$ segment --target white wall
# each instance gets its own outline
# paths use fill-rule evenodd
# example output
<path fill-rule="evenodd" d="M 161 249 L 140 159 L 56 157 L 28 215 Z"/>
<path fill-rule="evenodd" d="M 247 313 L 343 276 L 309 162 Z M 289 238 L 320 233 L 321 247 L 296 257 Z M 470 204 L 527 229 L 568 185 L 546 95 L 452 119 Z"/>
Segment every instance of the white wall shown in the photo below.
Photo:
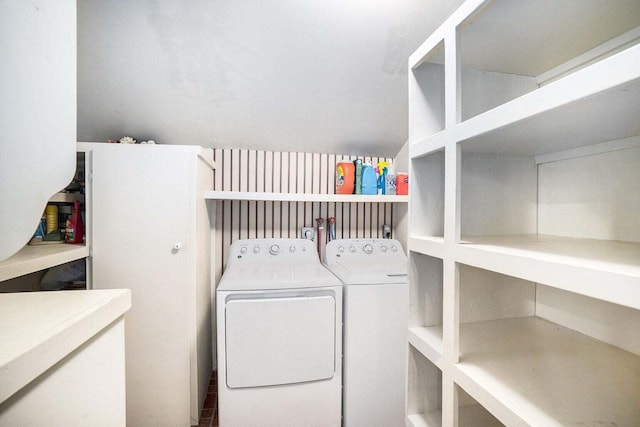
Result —
<path fill-rule="evenodd" d="M 78 136 L 80 141 L 102 141 L 128 135 L 143 139 L 153 138 L 166 143 L 281 151 L 395 155 L 407 137 L 407 59 L 410 54 L 463 0 L 384 0 L 373 3 L 362 0 L 316 0 L 297 2 L 230 0 L 192 0 L 176 1 L 162 0 L 118 1 L 83 0 L 78 2 Z"/>
<path fill-rule="evenodd" d="M 544 234 L 635 242 L 640 242 L 640 155 L 640 147 L 547 163 L 539 165 L 539 202 L 538 211 L 539 233 Z"/>

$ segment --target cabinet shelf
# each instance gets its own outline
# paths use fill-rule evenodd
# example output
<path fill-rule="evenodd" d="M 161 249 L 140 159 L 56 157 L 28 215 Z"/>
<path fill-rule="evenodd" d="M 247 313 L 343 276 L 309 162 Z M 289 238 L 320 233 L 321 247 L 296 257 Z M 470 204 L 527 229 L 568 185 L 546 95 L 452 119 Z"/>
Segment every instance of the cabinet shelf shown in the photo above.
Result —
<path fill-rule="evenodd" d="M 85 198 L 84 194 L 78 193 L 72 193 L 70 192 L 66 193 L 60 192 L 53 195 L 49 200 L 49 202 L 54 203 L 72 203 L 76 201 L 84 202 Z"/>
<path fill-rule="evenodd" d="M 640 243 L 584 239 L 539 235 L 518 235 L 516 236 L 478 236 L 463 238 L 460 245 L 456 245 L 455 258 L 458 262 L 562 289 L 640 310 Z"/>
<path fill-rule="evenodd" d="M 431 136 L 411 144 L 410 143 L 409 152 L 410 158 L 416 159 L 444 149 L 447 141 L 450 139 L 450 135 L 446 132 L 440 132 Z"/>
<path fill-rule="evenodd" d="M 205 199 L 214 200 L 232 200 L 290 202 L 317 202 L 340 203 L 351 203 L 355 202 L 370 203 L 408 203 L 408 196 L 398 195 L 352 195 L 330 194 L 292 193 L 251 192 L 219 191 L 209 191 L 205 193 Z"/>
<path fill-rule="evenodd" d="M 443 369 L 441 361 L 443 350 L 443 338 L 442 325 L 426 327 L 410 327 L 408 331 L 408 340 L 411 345 L 440 369 Z"/>
<path fill-rule="evenodd" d="M 412 145 L 409 152 L 412 158 L 420 158 L 445 146 L 447 141 L 463 142 L 462 147 L 465 152 L 480 153 L 496 153 L 537 156 L 640 135 L 640 125 L 636 119 L 640 108 L 640 71 L 634 64 L 640 63 L 640 44 L 557 81 L 460 123 L 454 127 L 435 134 Z"/>
<path fill-rule="evenodd" d="M 471 405 L 458 408 L 458 427 L 497 427 L 502 425 L 483 408 L 479 405 Z M 406 425 L 412 427 L 442 427 L 442 411 L 438 410 L 428 412 L 408 415 L 406 421 Z"/>
<path fill-rule="evenodd" d="M 470 152 L 501 153 L 535 156 L 634 136 L 640 133 L 637 115 L 640 110 L 640 71 L 634 64 L 640 63 L 640 44 L 598 62 L 559 80 L 458 124 L 452 136 L 458 141 L 465 141 L 463 149 Z"/>
<path fill-rule="evenodd" d="M 412 414 L 407 416 L 407 426 L 416 427 L 440 427 L 442 424 L 442 415 L 441 411 L 433 411 L 428 413 Z"/>
<path fill-rule="evenodd" d="M 454 380 L 464 388 L 476 390 L 475 396 L 484 406 L 497 408 L 494 414 L 508 425 L 567 425 L 590 424 L 598 420 L 607 420 L 610 425 L 635 425 L 640 417 L 640 357 L 561 326 L 535 317 L 527 317 L 465 324 L 460 326 L 460 363 L 454 365 Z"/>
<path fill-rule="evenodd" d="M 437 236 L 415 236 L 411 235 L 409 238 L 409 249 L 412 251 L 442 259 L 444 255 L 444 238 Z"/>
<path fill-rule="evenodd" d="M 11 257 L 4 261 L 0 262 L 0 281 L 6 280 L 76 260 L 89 257 L 89 248 L 84 245 L 61 244 L 31 246 L 27 245 Z"/>

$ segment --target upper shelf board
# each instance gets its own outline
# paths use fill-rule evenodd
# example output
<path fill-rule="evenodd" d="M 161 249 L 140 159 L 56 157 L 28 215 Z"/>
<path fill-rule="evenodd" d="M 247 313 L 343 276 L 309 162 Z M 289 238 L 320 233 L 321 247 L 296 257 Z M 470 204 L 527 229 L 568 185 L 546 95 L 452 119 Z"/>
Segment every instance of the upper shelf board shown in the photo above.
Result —
<path fill-rule="evenodd" d="M 426 61 L 442 63 L 442 54 L 434 54 L 433 50 L 451 31 L 458 30 L 461 62 L 463 66 L 484 70 L 519 75 L 537 77 L 562 64 L 623 34 L 640 26 L 640 3 L 636 0 L 567 0 L 560 2 L 553 0 L 536 0 L 516 2 L 509 0 L 471 0 L 466 2 L 423 43 L 409 59 L 411 69 Z"/>
<path fill-rule="evenodd" d="M 454 138 L 462 143 L 463 151 L 479 153 L 504 153 L 536 156 L 640 135 L 640 122 L 637 118 L 640 114 L 640 70 L 637 66 L 640 62 L 640 44 L 569 76 L 456 125 Z"/>
<path fill-rule="evenodd" d="M 62 244 L 41 245 L 35 246 L 27 245 L 11 257 L 4 261 L 0 262 L 0 281 L 6 280 L 24 275 L 65 263 L 84 258 L 89 256 L 89 248 L 84 245 Z"/>
<path fill-rule="evenodd" d="M 475 236 L 463 237 L 461 244 L 455 246 L 455 257 L 458 262 L 547 285 L 640 310 L 640 243 L 586 239 L 541 235 L 512 235 L 510 236 Z"/>
<path fill-rule="evenodd" d="M 408 203 L 408 196 L 374 195 L 352 195 L 330 194 L 285 193 L 251 192 L 215 191 L 210 191 L 205 193 L 205 199 L 216 200 L 236 200 L 259 201 L 277 201 L 300 202 L 314 202 L 347 203 L 360 202 L 371 203 Z"/>
<path fill-rule="evenodd" d="M 463 22 L 460 31 L 461 58 L 464 65 L 483 70 L 530 76 L 538 76 L 560 64 L 564 63 L 628 31 L 640 26 L 640 3 L 636 0 L 570 0 L 566 1 L 548 0 L 521 1 L 505 0 L 494 0 L 473 17 Z"/>

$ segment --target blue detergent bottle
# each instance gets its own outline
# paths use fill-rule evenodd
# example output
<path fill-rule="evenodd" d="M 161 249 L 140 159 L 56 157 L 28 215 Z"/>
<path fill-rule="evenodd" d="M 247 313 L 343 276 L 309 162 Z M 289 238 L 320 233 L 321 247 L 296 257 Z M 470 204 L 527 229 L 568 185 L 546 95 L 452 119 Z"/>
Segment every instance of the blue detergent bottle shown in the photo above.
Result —
<path fill-rule="evenodd" d="M 375 171 L 373 167 L 369 162 L 362 167 L 362 195 L 377 195 L 377 176 Z"/>

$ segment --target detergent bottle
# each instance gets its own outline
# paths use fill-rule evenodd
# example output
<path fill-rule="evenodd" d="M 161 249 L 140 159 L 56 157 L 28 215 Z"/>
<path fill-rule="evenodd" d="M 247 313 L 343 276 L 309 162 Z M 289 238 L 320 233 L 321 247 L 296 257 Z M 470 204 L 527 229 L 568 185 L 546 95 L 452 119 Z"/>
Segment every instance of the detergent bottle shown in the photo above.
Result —
<path fill-rule="evenodd" d="M 378 162 L 378 167 L 377 167 L 379 175 L 378 179 L 377 184 L 378 189 L 377 194 L 384 195 L 386 194 L 386 184 L 387 168 L 388 162 L 384 161 L 380 161 L 382 162 Z"/>
<path fill-rule="evenodd" d="M 361 159 L 357 159 L 353 162 L 355 166 L 355 189 L 354 193 L 358 195 L 363 193 L 362 192 L 362 169 L 363 165 Z"/>
<path fill-rule="evenodd" d="M 355 172 L 355 166 L 353 162 L 339 162 L 336 167 L 336 194 L 353 194 L 354 190 Z"/>
<path fill-rule="evenodd" d="M 84 233 L 84 228 L 82 218 L 80 211 L 80 203 L 77 199 L 74 203 L 73 211 L 71 217 L 67 221 L 65 239 L 66 243 L 76 244 L 83 243 Z"/>
<path fill-rule="evenodd" d="M 377 178 L 376 173 L 372 165 L 367 162 L 362 168 L 362 195 L 377 195 Z"/>
<path fill-rule="evenodd" d="M 386 180 L 386 195 L 396 195 L 396 176 L 392 160 L 389 160 L 387 167 Z"/>

